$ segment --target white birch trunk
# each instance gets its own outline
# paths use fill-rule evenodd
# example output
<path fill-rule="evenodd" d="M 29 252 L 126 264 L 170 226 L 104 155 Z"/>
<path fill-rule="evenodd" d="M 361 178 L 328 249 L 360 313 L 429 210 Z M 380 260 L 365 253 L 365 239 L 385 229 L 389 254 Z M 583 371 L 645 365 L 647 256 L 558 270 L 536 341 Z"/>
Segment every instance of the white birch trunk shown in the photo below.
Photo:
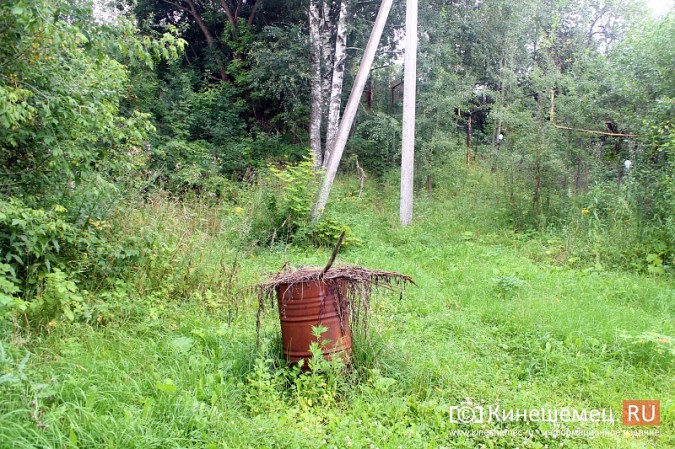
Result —
<path fill-rule="evenodd" d="M 332 8 L 333 0 L 322 0 L 322 13 L 320 26 L 321 26 L 322 63 L 322 82 L 323 108 L 324 118 L 326 117 L 328 109 L 328 103 L 330 96 L 331 83 L 333 63 L 333 56 L 334 52 L 331 43 L 332 37 L 335 31 L 336 27 L 332 17 Z"/>
<path fill-rule="evenodd" d="M 318 0 L 310 0 L 309 15 L 309 24 L 311 51 L 310 59 L 311 65 L 311 96 L 310 133 L 310 146 L 314 160 L 314 167 L 316 171 L 323 166 L 323 155 L 321 141 L 321 129 L 323 104 L 321 66 L 322 62 L 321 55 L 321 20 Z"/>
<path fill-rule="evenodd" d="M 341 102 L 346 56 L 347 30 L 347 22 L 348 0 L 341 0 L 340 5 L 340 10 L 336 34 L 336 39 L 332 72 L 332 80 L 328 113 L 326 143 L 324 157 L 324 168 L 326 168 L 332 152 L 339 125 Z"/>
<path fill-rule="evenodd" d="M 407 0 L 406 9 L 406 26 L 404 72 L 404 89 L 402 135 L 401 189 L 400 198 L 400 225 L 405 226 L 412 222 L 413 198 L 414 161 L 415 125 L 416 79 L 417 28 L 418 0 Z"/>
<path fill-rule="evenodd" d="M 334 148 L 329 160 L 322 186 L 312 211 L 312 221 L 319 221 L 327 202 L 332 186 L 357 110 L 372 64 L 393 0 L 382 0 L 381 5 L 362 58 L 345 110 L 336 135 Z"/>

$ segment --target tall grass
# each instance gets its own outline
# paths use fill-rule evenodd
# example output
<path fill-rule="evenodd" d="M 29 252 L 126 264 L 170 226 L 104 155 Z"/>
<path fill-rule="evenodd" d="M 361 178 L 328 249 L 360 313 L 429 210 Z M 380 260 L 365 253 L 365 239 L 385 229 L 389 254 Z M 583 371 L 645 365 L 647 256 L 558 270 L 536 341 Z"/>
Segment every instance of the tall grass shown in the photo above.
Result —
<path fill-rule="evenodd" d="M 518 447 L 623 448 L 667 447 L 675 439 L 675 405 L 672 398 L 674 285 L 670 275 L 650 275 L 575 265 L 546 252 L 563 245 L 565 235 L 525 236 L 508 226 L 510 213 L 500 197 L 498 180 L 480 167 L 458 167 L 436 175 L 432 200 L 425 193 L 416 199 L 414 225 L 398 228 L 397 177 L 368 181 L 363 198 L 358 198 L 358 179 L 344 176 L 335 187 L 333 217 L 349 225 L 364 244 L 344 248 L 340 261 L 410 274 L 420 287 L 410 287 L 401 295 L 383 292 L 373 297 L 368 336 L 356 335 L 353 370 L 342 373 L 330 370 L 304 375 L 285 365 L 279 354 L 279 321 L 273 312 L 263 315 L 262 346 L 255 347 L 255 301 L 244 290 L 288 262 L 294 265 L 324 265 L 331 250 L 276 242 L 260 247 L 249 230 L 254 215 L 263 214 L 260 193 L 253 189 L 226 203 L 180 202 L 160 193 L 131 201 L 125 212 L 109 222 L 125 238 L 144 242 L 143 251 L 134 256 L 118 296 L 107 299 L 130 311 L 93 326 L 57 320 L 26 342 L 0 338 L 0 447 L 248 448 L 397 447 L 433 448 Z M 504 409 L 549 407 L 611 408 L 620 421 L 622 399 L 661 399 L 660 438 L 614 436 L 555 438 L 542 434 L 551 428 L 545 423 L 510 423 L 503 426 L 523 433 L 518 436 L 456 436 L 453 431 L 475 428 L 450 422 L 449 408 L 464 402 L 498 404 Z M 573 428 L 598 429 L 589 423 L 576 423 Z M 629 431 L 618 423 L 608 428 Z"/>

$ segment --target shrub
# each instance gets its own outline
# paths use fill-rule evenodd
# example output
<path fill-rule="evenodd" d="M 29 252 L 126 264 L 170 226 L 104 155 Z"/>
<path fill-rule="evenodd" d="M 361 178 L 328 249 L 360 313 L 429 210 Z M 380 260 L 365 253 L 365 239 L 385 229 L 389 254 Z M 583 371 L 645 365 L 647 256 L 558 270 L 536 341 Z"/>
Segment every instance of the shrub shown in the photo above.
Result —
<path fill-rule="evenodd" d="M 55 205 L 51 210 L 35 209 L 28 207 L 18 199 L 12 198 L 8 200 L 0 200 L 0 248 L 2 252 L 2 262 L 10 267 L 14 278 L 23 291 L 24 297 L 30 297 L 36 292 L 39 280 L 43 276 L 56 268 L 67 269 L 68 263 L 80 242 L 78 231 L 71 225 L 64 220 L 65 207 Z"/>
<path fill-rule="evenodd" d="M 209 144 L 204 141 L 187 142 L 179 140 L 172 140 L 158 143 L 153 148 L 150 169 L 153 173 L 154 178 L 165 188 L 171 192 L 183 195 L 187 193 L 193 193 L 201 195 L 220 196 L 230 183 L 220 173 L 220 163 L 217 157 L 213 154 Z"/>
<path fill-rule="evenodd" d="M 365 120 L 356 126 L 353 137 L 349 140 L 348 156 L 353 153 L 358 153 L 359 159 L 366 170 L 377 175 L 382 175 L 400 160 L 401 124 L 397 119 L 383 113 L 376 112 L 367 116 Z"/>
<path fill-rule="evenodd" d="M 259 243 L 272 244 L 278 241 L 301 243 L 311 243 L 318 246 L 332 245 L 344 230 L 345 238 L 343 245 L 357 245 L 361 243 L 350 228 L 328 212 L 324 216 L 319 222 L 311 222 L 310 217 L 312 206 L 319 188 L 319 178 L 313 169 L 313 164 L 311 158 L 305 158 L 299 163 L 286 165 L 281 168 L 273 166 L 268 167 L 270 175 L 265 178 L 265 193 L 261 201 L 260 207 L 255 208 L 252 226 L 252 237 Z"/>
<path fill-rule="evenodd" d="M 86 306 L 84 300 L 71 276 L 56 267 L 53 272 L 45 274 L 37 295 L 31 303 L 28 309 L 28 315 L 36 322 L 43 324 L 50 320 L 63 316 L 69 321 L 79 320 L 85 316 Z"/>
<path fill-rule="evenodd" d="M 16 280 L 13 272 L 13 268 L 9 265 L 0 263 L 0 321 L 11 316 L 14 311 L 18 311 L 21 312 L 25 310 L 26 306 L 25 302 L 15 295 L 21 292 L 19 288 L 16 284 Z"/>

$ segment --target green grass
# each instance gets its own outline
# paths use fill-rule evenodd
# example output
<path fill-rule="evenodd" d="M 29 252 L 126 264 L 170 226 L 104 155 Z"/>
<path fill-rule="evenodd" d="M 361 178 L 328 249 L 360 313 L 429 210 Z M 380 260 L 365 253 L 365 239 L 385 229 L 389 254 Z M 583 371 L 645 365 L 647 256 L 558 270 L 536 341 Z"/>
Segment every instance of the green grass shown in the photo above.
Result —
<path fill-rule="evenodd" d="M 105 324 L 94 326 L 55 320 L 42 331 L 11 328 L 0 341 L 0 448 L 384 448 L 495 447 L 660 448 L 675 443 L 675 412 L 672 344 L 660 341 L 674 334 L 675 285 L 670 275 L 654 276 L 598 270 L 571 269 L 547 259 L 534 241 L 507 230 L 500 196 L 491 193 L 489 176 L 477 169 L 466 173 L 459 184 L 450 174 L 439 180 L 433 201 L 421 196 L 416 200 L 414 225 L 404 229 L 397 226 L 397 181 L 367 184 L 364 199 L 355 198 L 359 187 L 353 178 L 342 179 L 334 194 L 345 197 L 333 210 L 334 216 L 351 225 L 364 246 L 345 248 L 338 259 L 372 268 L 398 271 L 412 276 L 419 285 L 406 288 L 405 294 L 378 295 L 373 299 L 369 338 L 355 340 L 355 370 L 347 373 L 331 371 L 304 376 L 283 365 L 278 354 L 278 320 L 273 310 L 264 315 L 261 348 L 255 348 L 255 300 L 242 291 L 288 262 L 297 265 L 323 265 L 331 250 L 275 244 L 269 249 L 241 244 L 248 227 L 246 204 L 180 206 L 160 197 L 114 223 L 142 235 L 151 231 L 165 243 L 157 249 L 164 262 L 149 261 L 120 292 Z M 553 424 L 520 422 L 488 425 L 523 432 L 520 436 L 458 436 L 452 432 L 482 428 L 450 422 L 450 408 L 467 401 L 509 409 L 542 408 L 613 409 L 617 424 L 573 423 L 565 427 L 590 430 L 609 429 L 620 431 L 616 436 L 556 438 L 542 436 Z M 660 438 L 626 437 L 621 421 L 622 399 L 661 399 Z M 651 335 L 645 341 L 624 336 Z"/>

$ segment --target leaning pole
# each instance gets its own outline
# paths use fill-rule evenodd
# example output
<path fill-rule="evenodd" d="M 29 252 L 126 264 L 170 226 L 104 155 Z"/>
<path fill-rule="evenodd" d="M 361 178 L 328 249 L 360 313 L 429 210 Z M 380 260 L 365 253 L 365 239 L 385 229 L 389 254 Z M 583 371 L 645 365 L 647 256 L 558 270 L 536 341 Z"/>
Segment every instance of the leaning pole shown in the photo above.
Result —
<path fill-rule="evenodd" d="M 415 125 L 416 79 L 417 31 L 418 0 L 407 0 L 406 9 L 406 26 L 404 72 L 404 86 L 402 132 L 401 186 L 400 197 L 400 225 L 405 226 L 412 222 L 413 201 L 414 165 Z"/>
<path fill-rule="evenodd" d="M 361 61 L 350 96 L 344 110 L 343 117 L 340 123 L 334 144 L 327 166 L 326 171 L 319 194 L 313 208 L 311 217 L 312 221 L 318 221 L 322 214 L 327 203 L 337 170 L 354 120 L 358 109 L 359 104 L 374 58 L 393 0 L 383 0 L 382 2 Z"/>

